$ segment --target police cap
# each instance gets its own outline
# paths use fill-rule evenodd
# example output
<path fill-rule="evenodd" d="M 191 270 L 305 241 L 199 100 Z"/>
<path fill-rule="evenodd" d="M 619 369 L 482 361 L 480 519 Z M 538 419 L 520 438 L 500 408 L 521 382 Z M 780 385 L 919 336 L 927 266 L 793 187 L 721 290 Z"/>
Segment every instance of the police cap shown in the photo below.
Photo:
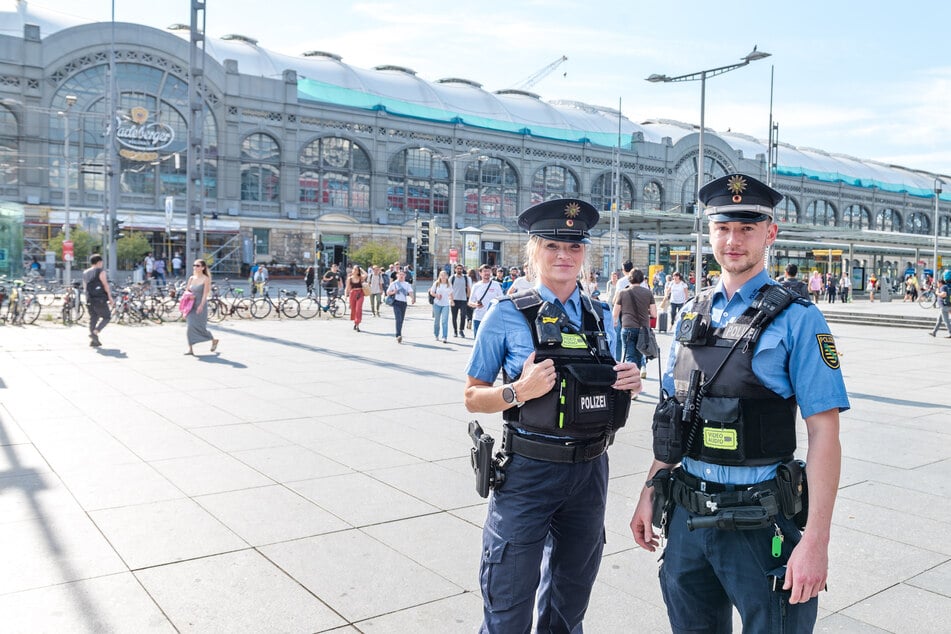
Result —
<path fill-rule="evenodd" d="M 710 220 L 717 222 L 737 222 L 755 223 L 772 219 L 774 215 L 774 208 L 783 199 L 783 195 L 755 178 L 741 174 L 730 174 L 717 179 L 703 186 L 699 192 L 699 199 L 705 205 L 704 215 Z"/>
<path fill-rule="evenodd" d="M 536 235 L 546 239 L 564 242 L 590 244 L 590 230 L 599 222 L 599 213 L 590 203 L 577 199 L 554 199 L 537 204 L 520 213 L 517 223 L 531 235 Z"/>

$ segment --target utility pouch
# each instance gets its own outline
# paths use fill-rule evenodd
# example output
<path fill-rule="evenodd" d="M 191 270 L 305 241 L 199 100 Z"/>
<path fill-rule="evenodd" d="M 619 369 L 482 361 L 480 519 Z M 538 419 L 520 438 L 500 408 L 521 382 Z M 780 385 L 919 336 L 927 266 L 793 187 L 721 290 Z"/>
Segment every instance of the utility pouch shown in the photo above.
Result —
<path fill-rule="evenodd" d="M 805 464 L 802 460 L 793 460 L 782 464 L 777 467 L 776 481 L 778 486 L 781 510 L 787 519 L 792 519 L 800 530 L 804 529 L 808 513 L 808 495 Z"/>
<path fill-rule="evenodd" d="M 617 374 L 611 365 L 592 363 L 568 364 L 564 366 L 565 380 L 565 427 L 570 428 L 575 427 L 583 429 L 592 426 L 602 427 L 608 422 L 613 430 L 619 428 L 626 424 L 627 413 L 630 406 L 630 398 L 622 398 L 621 392 L 610 387 L 617 381 Z"/>
<path fill-rule="evenodd" d="M 673 477 L 671 471 L 667 469 L 660 469 L 655 474 L 647 483 L 647 486 L 654 489 L 652 501 L 652 524 L 657 528 L 661 529 L 663 538 L 667 538 L 668 520 L 668 515 L 673 503 L 671 491 Z"/>
<path fill-rule="evenodd" d="M 652 428 L 654 457 L 659 461 L 668 464 L 677 464 L 683 459 L 683 407 L 676 399 L 669 396 L 666 391 L 662 391 L 653 416 Z"/>

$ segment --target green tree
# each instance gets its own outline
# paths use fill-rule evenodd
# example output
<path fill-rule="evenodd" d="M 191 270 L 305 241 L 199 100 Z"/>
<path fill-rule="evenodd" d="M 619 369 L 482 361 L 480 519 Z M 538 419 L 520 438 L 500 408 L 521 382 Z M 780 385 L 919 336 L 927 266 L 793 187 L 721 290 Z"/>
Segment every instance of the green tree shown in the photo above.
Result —
<path fill-rule="evenodd" d="M 145 235 L 141 233 L 132 233 L 118 239 L 116 243 L 116 248 L 118 268 L 127 270 L 133 268 L 146 254 L 152 250 L 152 247 Z"/>
<path fill-rule="evenodd" d="M 73 243 L 74 260 L 73 261 L 75 266 L 82 266 L 86 264 L 90 255 L 98 250 L 100 244 L 99 239 L 94 237 L 86 231 L 78 227 L 72 227 L 70 233 L 70 239 Z M 50 238 L 48 248 L 56 253 L 57 260 L 62 261 L 62 243 L 65 238 L 65 232 L 60 233 Z"/>
<path fill-rule="evenodd" d="M 366 269 L 373 264 L 377 264 L 385 267 L 389 264 L 400 259 L 400 251 L 398 247 L 393 246 L 383 243 L 371 242 L 365 244 L 359 248 L 349 252 L 349 260 L 351 264 L 357 264 Z"/>

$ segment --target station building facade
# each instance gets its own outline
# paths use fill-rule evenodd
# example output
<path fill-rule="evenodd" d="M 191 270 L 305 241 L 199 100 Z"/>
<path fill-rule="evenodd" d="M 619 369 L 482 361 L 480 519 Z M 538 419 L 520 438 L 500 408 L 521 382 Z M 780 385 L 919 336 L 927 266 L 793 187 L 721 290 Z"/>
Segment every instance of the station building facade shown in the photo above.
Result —
<path fill-rule="evenodd" d="M 579 197 L 604 211 L 594 242 L 594 268 L 607 270 L 622 260 L 692 270 L 698 127 L 666 119 L 634 123 L 615 110 L 575 101 L 546 102 L 526 91 L 487 92 L 478 82 L 455 77 L 426 82 L 410 69 L 383 65 L 370 70 L 350 66 L 332 52 L 309 51 L 296 58 L 269 51 L 247 36 L 233 35 L 207 40 L 204 73 L 202 250 L 219 272 L 236 273 L 258 260 L 297 267 L 313 264 L 318 237 L 325 262 L 346 262 L 350 250 L 375 241 L 398 247 L 404 261 L 411 261 L 421 219 L 433 223 L 433 254 L 421 254 L 420 272 L 445 264 L 453 256 L 468 264 L 519 265 L 525 238 L 514 224 L 518 213 L 532 203 L 558 197 Z M 20 209 L 24 218 L 22 254 L 10 254 L 10 261 L 44 255 L 47 242 L 65 223 L 68 194 L 71 223 L 106 232 L 109 60 L 114 55 L 118 99 L 114 126 L 119 150 L 117 214 L 125 230 L 145 232 L 157 255 L 183 251 L 187 185 L 189 32 L 183 25 L 165 30 L 127 23 L 68 24 L 18 3 L 16 12 L 0 13 L 0 206 Z M 706 130 L 704 172 L 709 180 L 737 170 L 771 182 L 786 196 L 779 211 L 780 237 L 770 260 L 776 273 L 788 262 L 835 273 L 849 271 L 859 286 L 870 273 L 898 276 L 907 267 L 934 268 L 933 248 L 946 255 L 951 251 L 951 190 L 936 196 L 939 175 L 779 143 L 776 165 L 769 165 L 767 143 L 751 136 Z"/>

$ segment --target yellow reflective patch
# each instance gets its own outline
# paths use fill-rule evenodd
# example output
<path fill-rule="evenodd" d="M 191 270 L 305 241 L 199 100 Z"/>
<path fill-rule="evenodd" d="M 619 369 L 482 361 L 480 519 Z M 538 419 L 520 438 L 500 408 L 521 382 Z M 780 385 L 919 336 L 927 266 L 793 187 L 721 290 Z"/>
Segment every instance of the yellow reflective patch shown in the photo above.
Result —
<path fill-rule="evenodd" d="M 703 442 L 705 447 L 722 450 L 736 450 L 738 447 L 738 438 L 735 430 L 718 428 L 703 428 Z"/>
<path fill-rule="evenodd" d="M 816 336 L 819 346 L 820 354 L 822 359 L 827 366 L 834 370 L 840 369 L 840 359 L 836 349 L 834 340 L 832 334 L 817 334 Z"/>
<path fill-rule="evenodd" d="M 542 316 L 542 323 L 549 324 L 553 324 L 557 322 L 558 321 L 558 317 L 554 317 Z"/>
<path fill-rule="evenodd" d="M 583 335 L 568 333 L 562 333 L 562 348 L 583 349 L 587 348 L 587 343 Z"/>

